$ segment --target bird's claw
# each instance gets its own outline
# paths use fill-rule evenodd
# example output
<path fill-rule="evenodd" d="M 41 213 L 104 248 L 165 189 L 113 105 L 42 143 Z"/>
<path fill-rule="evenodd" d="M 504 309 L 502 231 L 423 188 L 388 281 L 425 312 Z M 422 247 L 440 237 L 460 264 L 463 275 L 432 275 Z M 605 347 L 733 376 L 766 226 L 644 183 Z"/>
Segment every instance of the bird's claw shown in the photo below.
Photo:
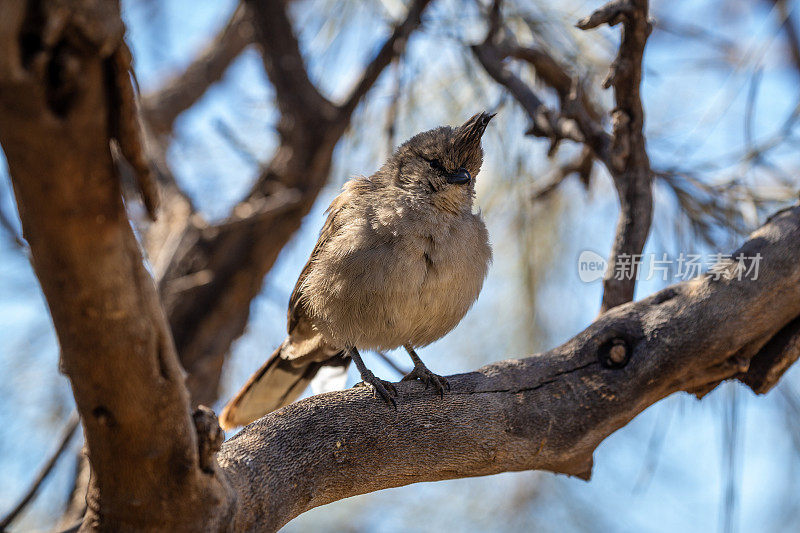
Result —
<path fill-rule="evenodd" d="M 450 391 L 450 386 L 447 379 L 430 371 L 425 365 L 415 365 L 414 369 L 409 373 L 403 377 L 401 381 L 408 381 L 417 379 L 425 384 L 425 389 L 428 389 L 431 383 L 443 399 L 445 390 Z"/>
<path fill-rule="evenodd" d="M 395 387 L 391 382 L 379 379 L 370 372 L 368 375 L 361 375 L 363 381 L 356 384 L 355 387 L 367 387 L 372 389 L 374 399 L 379 395 L 387 404 L 391 404 L 397 410 L 396 400 L 393 396 L 397 396 L 397 391 Z"/>

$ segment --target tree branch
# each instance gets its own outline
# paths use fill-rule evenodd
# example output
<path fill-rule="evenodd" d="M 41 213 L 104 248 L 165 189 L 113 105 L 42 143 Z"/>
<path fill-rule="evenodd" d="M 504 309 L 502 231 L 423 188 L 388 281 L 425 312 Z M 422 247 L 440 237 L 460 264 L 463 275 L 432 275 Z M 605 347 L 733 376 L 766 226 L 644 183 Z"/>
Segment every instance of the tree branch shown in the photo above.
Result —
<path fill-rule="evenodd" d="M 552 154 L 560 141 L 566 139 L 581 143 L 586 142 L 583 134 L 576 126 L 574 122 L 558 115 L 548 108 L 543 102 L 521 79 L 515 75 L 502 64 L 503 56 L 490 42 L 486 41 L 481 44 L 472 46 L 472 50 L 478 60 L 489 75 L 498 83 L 506 88 L 525 110 L 532 122 L 531 129 L 526 133 L 550 139 L 551 145 L 550 151 Z"/>
<path fill-rule="evenodd" d="M 61 370 L 68 376 L 84 428 L 92 473 L 84 528 L 114 530 L 222 528 L 231 504 L 229 490 L 222 477 L 203 471 L 200 452 L 204 445 L 191 415 L 184 377 L 153 281 L 144 264 L 122 201 L 121 186 L 110 153 L 110 141 L 118 132 L 117 113 L 132 106 L 133 91 L 120 90 L 118 62 L 124 29 L 117 4 L 98 0 L 81 0 L 65 8 L 64 4 L 4 2 L 0 39 L 19 44 L 0 50 L 0 143 L 5 151 L 26 240 L 30 245 L 32 263 L 47 300 L 61 349 Z"/>
<path fill-rule="evenodd" d="M 788 8 L 788 4 L 787 0 L 769 0 L 769 2 L 776 7 L 783 31 L 785 33 L 791 59 L 797 74 L 800 75 L 800 32 L 791 16 L 791 12 Z"/>
<path fill-rule="evenodd" d="M 503 39 L 499 2 L 495 2 L 489 15 L 489 29 L 484 43 L 472 47 L 474 53 L 489 75 L 510 92 L 532 119 L 533 125 L 527 134 L 550 138 L 549 156 L 554 153 L 563 138 L 586 144 L 608 169 L 614 181 L 620 203 L 620 215 L 609 263 L 610 274 L 605 281 L 601 312 L 632 299 L 638 270 L 637 257 L 641 254 L 649 232 L 652 216 L 652 175 L 643 132 L 644 116 L 639 90 L 644 47 L 652 26 L 649 21 L 647 0 L 614 0 L 578 23 L 580 29 L 590 29 L 601 25 L 623 23 L 622 37 L 617 56 L 603 85 L 614 88 L 616 106 L 612 113 L 613 134 L 608 136 L 598 119 L 599 115 L 581 89 L 580 84 L 568 74 L 568 70 L 542 49 L 518 47 L 510 37 Z M 556 91 L 561 102 L 561 114 L 548 110 L 530 88 L 503 65 L 502 60 L 509 56 L 524 60 L 532 66 L 542 80 Z M 623 276 L 615 275 L 624 268 Z"/>
<path fill-rule="evenodd" d="M 148 158 L 145 153 L 143 139 L 143 129 L 140 123 L 132 77 L 132 56 L 124 41 L 111 55 L 107 60 L 107 84 L 112 99 L 109 103 L 110 119 L 110 136 L 117 144 L 120 153 L 130 165 L 144 205 L 150 218 L 155 221 L 160 202 L 159 189 Z"/>
<path fill-rule="evenodd" d="M 519 46 L 512 35 L 506 33 L 501 17 L 500 2 L 495 1 L 488 15 L 489 27 L 484 42 L 472 48 L 478 60 L 490 76 L 499 84 L 505 87 L 529 115 L 532 125 L 525 134 L 549 138 L 551 143 L 548 155 L 554 154 L 561 140 L 566 139 L 585 144 L 599 160 L 610 166 L 608 150 L 611 138 L 604 130 L 600 120 L 600 113 L 595 107 L 575 76 L 544 49 Z M 508 57 L 523 60 L 534 68 L 538 78 L 555 91 L 560 101 L 560 114 L 548 109 L 530 87 L 508 69 L 503 62 Z"/>
<path fill-rule="evenodd" d="M 291 22 L 286 11 L 286 3 L 281 0 L 248 0 L 247 5 L 253 15 L 253 20 L 257 42 L 261 49 L 262 60 L 269 79 L 275 90 L 275 97 L 282 117 L 300 119 L 315 119 L 319 121 L 333 120 L 336 114 L 335 106 L 320 93 L 309 78 Z M 281 131 L 282 135 L 290 135 L 289 125 L 285 124 Z"/>
<path fill-rule="evenodd" d="M 33 499 L 36 495 L 41 486 L 65 451 L 75 432 L 79 424 L 80 420 L 77 413 L 73 412 L 62 432 L 62 435 L 58 446 L 45 464 L 41 468 L 28 490 L 20 499 L 16 506 L 0 521 L 0 531 L 6 531 L 9 525 L 14 522 L 19 515 Z"/>
<path fill-rule="evenodd" d="M 652 28 L 648 15 L 648 0 L 613 0 L 576 25 L 582 30 L 594 28 L 602 24 L 614 25 L 622 22 L 622 35 L 618 53 L 603 84 L 605 88 L 613 86 L 616 106 L 612 113 L 613 134 L 610 149 L 610 170 L 619 196 L 620 211 L 615 240 L 609 260 L 610 275 L 604 280 L 604 289 L 601 312 L 632 300 L 638 271 L 638 262 L 636 258 L 642 251 L 648 236 L 652 217 L 652 175 L 644 137 L 644 114 L 640 93 L 644 47 Z M 615 275 L 623 269 L 623 275 Z"/>
<path fill-rule="evenodd" d="M 634 6 L 631 0 L 612 0 L 583 19 L 580 20 L 575 26 L 583 30 L 593 29 L 605 24 L 612 26 L 617 24 L 623 21 L 625 16 L 630 16 L 634 11 Z"/>
<path fill-rule="evenodd" d="M 233 523 L 236 530 L 274 530 L 311 508 L 351 496 L 412 483 L 534 469 L 541 469 L 587 478 L 591 475 L 593 450 L 609 435 L 626 424 L 648 406 L 679 390 L 703 394 L 724 380 L 738 378 L 748 384 L 755 375 L 761 375 L 759 360 L 775 346 L 792 346 L 793 358 L 782 358 L 772 373 L 776 381 L 800 352 L 797 324 L 800 319 L 800 206 L 780 214 L 755 233 L 739 251 L 749 258 L 761 254 L 758 279 L 717 279 L 707 275 L 669 287 L 641 301 L 620 306 L 600 316 L 595 323 L 558 348 L 526 359 L 501 361 L 469 373 L 448 377 L 453 390 L 441 399 L 424 391 L 421 384 L 399 383 L 398 411 L 385 408 L 366 391 L 353 389 L 316 396 L 288 406 L 257 421 L 224 444 L 217 460 L 236 491 L 240 503 Z M 792 330 L 791 342 L 785 342 L 787 328 Z M 738 267 L 734 262 L 725 271 L 730 274 Z"/>
<path fill-rule="evenodd" d="M 239 5 L 225 26 L 220 32 L 183 72 L 169 79 L 159 88 L 143 97 L 142 102 L 142 112 L 151 130 L 155 135 L 160 136 L 171 132 L 175 119 L 202 97 L 211 85 L 221 79 L 228 67 L 253 40 L 253 30 L 249 15 L 244 5 Z"/>
<path fill-rule="evenodd" d="M 18 232 L 10 218 L 0 204 L 0 227 L 17 249 L 18 248 L 24 250 L 27 246 Z"/>
<path fill-rule="evenodd" d="M 396 25 L 392 33 L 371 62 L 365 69 L 360 79 L 340 107 L 340 112 L 344 115 L 349 117 L 366 94 L 371 88 L 385 68 L 390 64 L 392 60 L 401 55 L 411 34 L 421 23 L 421 15 L 431 0 L 415 0 L 409 7 L 406 17 L 400 24 Z"/>
<path fill-rule="evenodd" d="M 531 195 L 532 201 L 540 201 L 546 198 L 554 191 L 572 174 L 576 174 L 585 188 L 589 187 L 594 161 L 594 154 L 588 147 L 584 147 L 580 154 L 575 158 L 558 167 L 556 171 L 550 180 L 535 190 Z"/>
<path fill-rule="evenodd" d="M 569 100 L 576 80 L 569 74 L 567 69 L 554 58 L 545 48 L 514 46 L 507 51 L 508 56 L 525 61 L 534 68 L 538 78 L 556 91 L 561 101 L 565 102 Z M 594 120 L 599 120 L 600 114 L 594 107 L 592 103 L 583 93 L 581 102 L 588 115 Z"/>

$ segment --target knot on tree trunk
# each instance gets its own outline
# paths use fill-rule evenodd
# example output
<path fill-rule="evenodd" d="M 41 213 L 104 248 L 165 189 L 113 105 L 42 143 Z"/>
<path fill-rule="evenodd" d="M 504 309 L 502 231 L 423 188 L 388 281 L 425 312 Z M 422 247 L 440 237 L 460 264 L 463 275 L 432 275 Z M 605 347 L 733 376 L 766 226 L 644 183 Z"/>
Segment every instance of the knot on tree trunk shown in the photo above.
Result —
<path fill-rule="evenodd" d="M 224 440 L 224 433 L 219 425 L 217 417 L 213 410 L 206 406 L 200 405 L 193 413 L 193 419 L 197 434 L 198 440 L 199 462 L 201 469 L 208 473 L 213 474 L 216 459 L 216 455 L 219 451 Z"/>
<path fill-rule="evenodd" d="M 631 351 L 631 347 L 629 343 L 625 338 L 620 337 L 616 337 L 607 341 L 600 346 L 598 353 L 599 358 L 601 363 L 604 367 L 613 369 L 624 367 L 630 359 Z"/>

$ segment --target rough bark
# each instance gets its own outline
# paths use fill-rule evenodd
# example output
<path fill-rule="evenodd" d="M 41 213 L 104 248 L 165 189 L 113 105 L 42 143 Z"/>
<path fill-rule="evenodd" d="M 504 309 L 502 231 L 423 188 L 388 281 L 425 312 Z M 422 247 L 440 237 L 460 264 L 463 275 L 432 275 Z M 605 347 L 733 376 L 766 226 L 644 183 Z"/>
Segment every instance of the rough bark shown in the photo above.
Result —
<path fill-rule="evenodd" d="M 390 409 L 363 390 L 354 389 L 312 397 L 265 416 L 224 444 L 217 459 L 237 493 L 239 504 L 234 524 L 235 530 L 275 530 L 294 517 L 314 507 L 354 495 L 412 483 L 534 469 L 541 469 L 587 478 L 591 475 L 593 451 L 602 441 L 650 405 L 675 392 L 688 391 L 701 396 L 726 379 L 740 379 L 763 394 L 800 355 L 800 211 L 799 207 L 785 212 L 755 233 L 739 251 L 748 257 L 762 254 L 758 280 L 726 280 L 705 276 L 669 287 L 641 301 L 621 305 L 600 316 L 591 326 L 558 348 L 525 359 L 501 361 L 472 372 L 448 377 L 453 390 L 442 399 L 423 390 L 420 384 L 398 383 L 397 411 Z"/>
<path fill-rule="evenodd" d="M 32 262 L 48 304 L 61 348 L 61 368 L 69 378 L 83 425 L 92 471 L 85 528 L 131 530 L 149 527 L 182 530 L 222 524 L 231 500 L 224 479 L 201 471 L 198 443 L 183 377 L 155 287 L 144 265 L 122 202 L 121 189 L 109 145 L 114 131 L 119 96 L 114 56 L 124 44 L 118 8 L 114 3 L 84 0 L 65 10 L 53 3 L 3 2 L 0 33 L 5 39 L 0 67 L 0 142 L 6 155 L 26 241 L 30 244 Z"/>
<path fill-rule="evenodd" d="M 610 271 L 605 278 L 601 312 L 633 299 L 639 264 L 638 257 L 642 252 L 650 230 L 653 207 L 652 188 L 653 176 L 646 148 L 644 129 L 644 113 L 640 92 L 644 48 L 652 27 L 649 18 L 649 0 L 613 0 L 578 23 L 578 28 L 585 30 L 607 24 L 612 26 L 622 22 L 621 40 L 617 55 L 603 84 L 604 88 L 613 87 L 616 106 L 612 112 L 612 138 L 609 150 L 610 163 L 608 167 L 618 193 L 620 211 L 614 242 L 608 263 Z"/>

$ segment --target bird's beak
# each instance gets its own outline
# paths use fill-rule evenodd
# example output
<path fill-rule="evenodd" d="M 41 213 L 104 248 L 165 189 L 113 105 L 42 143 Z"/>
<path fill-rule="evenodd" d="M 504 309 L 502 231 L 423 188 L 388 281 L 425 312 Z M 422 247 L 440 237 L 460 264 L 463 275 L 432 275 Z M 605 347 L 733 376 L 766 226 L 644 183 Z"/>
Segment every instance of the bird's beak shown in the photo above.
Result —
<path fill-rule="evenodd" d="M 452 173 L 447 175 L 446 178 L 447 183 L 452 184 L 463 184 L 468 183 L 471 179 L 471 175 L 465 168 L 461 167 Z"/>

